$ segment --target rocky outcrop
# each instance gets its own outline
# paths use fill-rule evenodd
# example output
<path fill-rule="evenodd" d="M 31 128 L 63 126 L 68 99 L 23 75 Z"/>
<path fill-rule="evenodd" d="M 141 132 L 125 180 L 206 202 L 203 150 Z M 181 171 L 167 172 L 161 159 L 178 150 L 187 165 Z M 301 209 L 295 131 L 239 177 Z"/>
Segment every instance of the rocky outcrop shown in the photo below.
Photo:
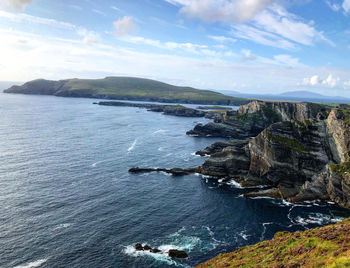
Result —
<path fill-rule="evenodd" d="M 268 189 L 247 193 L 247 197 L 265 196 L 283 198 L 296 202 L 319 199 L 330 200 L 344 207 L 350 208 L 350 160 L 349 156 L 350 146 L 349 126 L 350 110 L 344 109 L 334 109 L 329 112 L 323 107 L 305 112 L 305 105 L 301 112 L 294 112 L 292 119 L 284 121 L 272 124 L 255 137 L 249 140 L 233 142 L 231 145 L 227 144 L 221 149 L 214 145 L 211 157 L 202 165 L 200 173 L 216 177 L 226 177 L 233 178 L 243 186 L 247 187 L 254 186 L 271 186 Z M 210 147 L 206 150 L 210 152 Z"/>
<path fill-rule="evenodd" d="M 136 167 L 129 169 L 130 174 L 131 173 L 145 173 L 158 172 L 162 172 L 173 175 L 174 176 L 181 176 L 188 175 L 200 172 L 200 169 L 198 168 L 189 168 L 185 169 L 177 168 L 168 169 L 160 168 L 140 168 Z"/>
<path fill-rule="evenodd" d="M 218 141 L 220 142 L 216 142 L 202 150 L 196 152 L 196 155 L 205 156 L 212 155 L 216 153 L 220 152 L 225 148 L 233 145 L 237 141 L 227 141 L 229 142 L 222 141 Z"/>
<path fill-rule="evenodd" d="M 188 256 L 188 255 L 185 251 L 181 250 L 171 249 L 168 253 L 169 257 L 174 258 L 187 258 Z"/>
<path fill-rule="evenodd" d="M 225 111 L 220 118 L 214 122 L 209 123 L 205 125 L 199 124 L 192 130 L 187 132 L 188 135 L 205 136 L 212 136 L 236 138 L 241 138 L 254 137 L 267 127 L 274 123 L 293 120 L 302 122 L 306 120 L 317 119 L 325 119 L 328 115 L 330 108 L 324 105 L 309 103 L 276 102 L 254 101 L 242 106 L 241 105 L 238 111 Z"/>
<path fill-rule="evenodd" d="M 203 117 L 207 114 L 205 112 L 194 109 L 189 108 L 181 105 L 165 105 L 155 104 L 139 103 L 108 101 L 102 101 L 104 102 L 93 103 L 98 105 L 107 106 L 128 107 L 133 107 L 144 108 L 148 110 L 148 111 L 157 112 L 161 112 L 165 114 L 165 115 L 169 115 L 185 117 Z"/>

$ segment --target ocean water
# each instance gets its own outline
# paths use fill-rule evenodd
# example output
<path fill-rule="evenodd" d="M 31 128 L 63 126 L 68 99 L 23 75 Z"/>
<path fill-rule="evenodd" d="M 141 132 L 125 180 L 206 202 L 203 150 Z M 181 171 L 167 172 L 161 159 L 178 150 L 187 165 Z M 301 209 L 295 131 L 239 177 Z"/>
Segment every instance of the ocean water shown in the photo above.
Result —
<path fill-rule="evenodd" d="M 203 164 L 204 158 L 195 156 L 194 152 L 209 145 L 219 139 L 189 137 L 184 134 L 198 122 L 206 122 L 206 119 L 172 117 L 136 108 L 94 106 L 91 99 L 60 98 L 48 96 L 0 95 L 0 267 L 187 267 L 191 267 L 219 254 L 272 237 L 276 231 L 295 231 L 331 223 L 350 216 L 350 212 L 329 203 L 315 202 L 296 205 L 273 199 L 246 199 L 241 195 L 248 190 L 239 188 L 233 181 L 225 184 L 197 175 L 174 177 L 160 173 L 144 174 L 129 174 L 128 169 L 132 167 L 191 167 Z M 171 248 L 187 250 L 189 257 L 186 261 L 169 259 L 166 254 L 155 254 L 133 251 L 133 245 L 138 242 L 166 251 Z"/>

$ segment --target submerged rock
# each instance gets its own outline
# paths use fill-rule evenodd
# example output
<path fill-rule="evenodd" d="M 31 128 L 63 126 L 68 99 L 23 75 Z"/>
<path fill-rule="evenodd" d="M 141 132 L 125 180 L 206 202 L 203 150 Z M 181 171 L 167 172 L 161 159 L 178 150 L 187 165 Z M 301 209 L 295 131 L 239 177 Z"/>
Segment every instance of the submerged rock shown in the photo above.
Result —
<path fill-rule="evenodd" d="M 185 251 L 173 249 L 170 249 L 168 253 L 169 257 L 174 258 L 187 258 L 188 256 L 188 255 Z"/>

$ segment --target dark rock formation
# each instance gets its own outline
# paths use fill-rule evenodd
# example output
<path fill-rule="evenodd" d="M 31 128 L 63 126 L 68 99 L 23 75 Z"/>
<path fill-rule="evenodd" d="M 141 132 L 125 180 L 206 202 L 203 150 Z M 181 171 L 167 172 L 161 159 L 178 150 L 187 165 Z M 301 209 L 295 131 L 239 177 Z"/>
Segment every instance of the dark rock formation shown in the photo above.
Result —
<path fill-rule="evenodd" d="M 298 111 L 294 110 L 292 114 L 283 114 L 286 120 L 272 124 L 255 137 L 249 140 L 232 142 L 228 144 L 223 144 L 220 152 L 220 146 L 213 145 L 202 152 L 213 152 L 210 158 L 202 165 L 200 173 L 216 177 L 228 177 L 233 178 L 243 186 L 270 186 L 270 188 L 246 194 L 247 197 L 267 196 L 272 197 L 286 198 L 293 202 L 320 199 L 333 201 L 344 207 L 350 208 L 350 130 L 349 126 L 350 120 L 350 110 L 333 109 L 328 113 L 328 107 L 313 108 L 309 110 L 304 108 Z"/>
<path fill-rule="evenodd" d="M 187 258 L 188 256 L 188 255 L 185 251 L 173 249 L 170 249 L 168 253 L 169 257 L 174 258 Z"/>
<path fill-rule="evenodd" d="M 148 109 L 148 111 L 158 112 L 162 112 L 167 115 L 179 116 L 186 117 L 203 117 L 207 114 L 205 112 L 185 107 L 181 105 L 165 105 L 155 104 L 133 103 L 125 102 L 107 101 L 103 101 L 105 102 L 94 103 L 96 104 L 106 106 L 130 107 L 135 107 Z"/>
<path fill-rule="evenodd" d="M 227 111 L 219 116 L 216 116 L 214 123 L 209 123 L 205 125 L 199 124 L 192 130 L 187 132 L 188 135 L 205 136 L 212 136 L 238 138 L 254 137 L 267 127 L 272 124 L 277 122 L 294 120 L 304 122 L 302 121 L 318 118 L 326 119 L 330 110 L 328 106 L 311 103 L 272 102 L 254 101 L 248 104 L 241 106 L 237 112 L 233 111 Z"/>
<path fill-rule="evenodd" d="M 144 249 L 142 245 L 143 244 L 137 243 L 134 245 L 135 250 L 140 251 L 142 251 Z"/>
<path fill-rule="evenodd" d="M 196 152 L 196 154 L 202 156 L 211 155 L 215 153 L 220 152 L 225 148 L 234 145 L 232 144 L 236 142 L 234 141 L 228 142 L 220 141 L 218 142 L 216 142 L 202 150 Z"/>
<path fill-rule="evenodd" d="M 137 251 L 149 251 L 153 253 L 162 253 L 162 251 L 157 248 L 153 248 L 146 244 L 144 247 L 141 243 L 137 243 L 134 245 L 134 249 Z"/>
<path fill-rule="evenodd" d="M 129 169 L 130 174 L 131 173 L 143 173 L 160 172 L 164 172 L 170 174 L 171 174 L 174 176 L 181 176 L 188 175 L 192 174 L 197 173 L 200 171 L 200 168 L 189 168 L 185 169 L 177 168 L 168 169 L 160 168 L 140 168 L 136 167 Z"/>

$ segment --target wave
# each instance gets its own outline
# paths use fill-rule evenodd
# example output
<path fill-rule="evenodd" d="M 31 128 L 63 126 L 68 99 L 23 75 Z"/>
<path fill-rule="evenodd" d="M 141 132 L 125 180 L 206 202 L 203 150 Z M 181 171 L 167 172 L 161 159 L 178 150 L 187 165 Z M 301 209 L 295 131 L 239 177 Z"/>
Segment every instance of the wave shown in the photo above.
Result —
<path fill-rule="evenodd" d="M 263 229 L 262 233 L 260 237 L 260 241 L 263 241 L 265 239 L 265 235 L 267 228 L 266 226 L 269 225 L 275 224 L 272 222 L 265 222 L 267 223 L 262 223 Z"/>
<path fill-rule="evenodd" d="M 156 131 L 152 134 L 154 134 L 165 133 L 169 131 L 169 130 L 160 129 Z"/>
<path fill-rule="evenodd" d="M 164 151 L 164 147 L 160 147 L 159 146 L 158 151 Z"/>
<path fill-rule="evenodd" d="M 134 140 L 134 141 L 128 149 L 127 151 L 130 152 L 134 150 L 137 143 L 137 139 Z"/>
<path fill-rule="evenodd" d="M 100 164 L 108 160 L 101 160 L 103 161 L 98 161 L 92 164 L 91 167 L 95 167 Z"/>
<path fill-rule="evenodd" d="M 241 189 L 245 188 L 243 187 L 233 179 L 231 179 L 231 180 L 226 183 L 226 184 L 234 187 L 235 188 Z"/>
<path fill-rule="evenodd" d="M 15 266 L 14 268 L 32 268 L 39 267 L 47 261 L 49 259 L 41 259 L 33 262 L 31 262 L 27 264 Z"/>

